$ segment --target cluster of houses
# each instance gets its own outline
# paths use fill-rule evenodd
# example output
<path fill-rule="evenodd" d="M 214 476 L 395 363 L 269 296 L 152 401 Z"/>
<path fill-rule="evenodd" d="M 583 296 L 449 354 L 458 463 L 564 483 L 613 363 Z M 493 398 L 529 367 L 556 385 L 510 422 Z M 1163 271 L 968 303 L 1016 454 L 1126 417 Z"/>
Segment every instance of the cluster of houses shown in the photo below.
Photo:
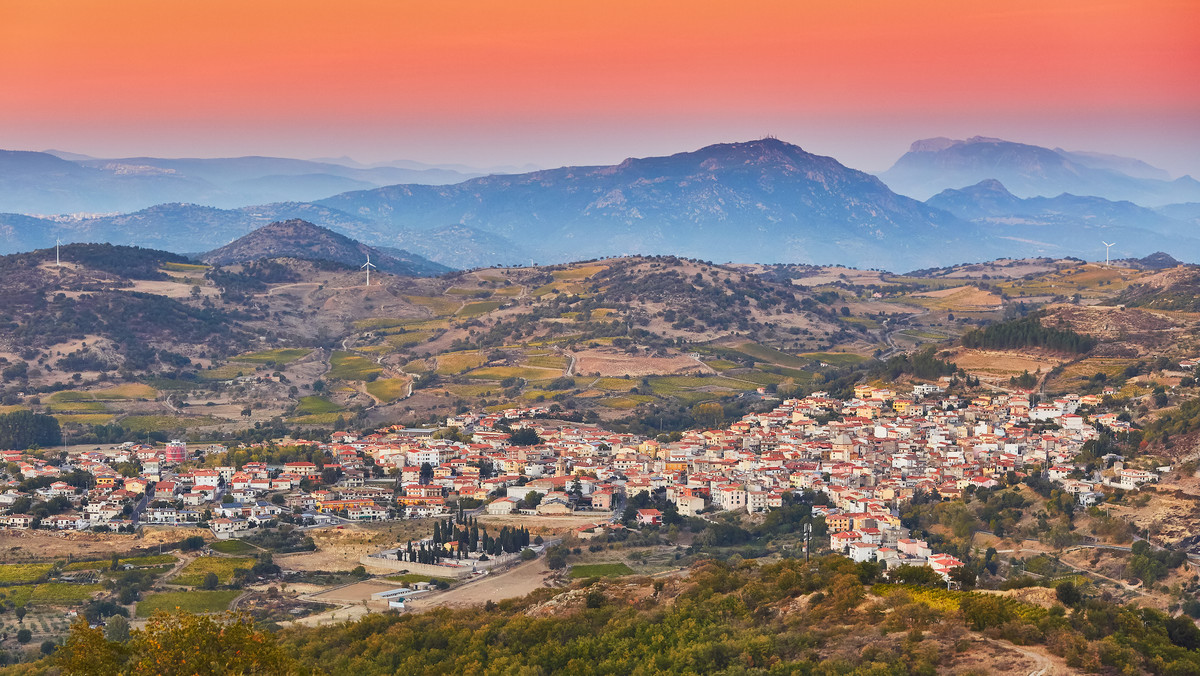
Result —
<path fill-rule="evenodd" d="M 784 401 L 768 412 L 748 414 L 725 429 L 692 430 L 671 443 L 555 419 L 542 407 L 457 415 L 444 422 L 460 432 L 442 439 L 431 429 L 383 428 L 367 435 L 338 431 L 327 444 L 295 439 L 284 443 L 319 447 L 325 462 L 247 463 L 239 467 L 213 465 L 190 456 L 178 441 L 164 448 L 127 444 L 113 450 L 78 453 L 61 462 L 43 461 L 18 452 L 0 453 L 11 469 L 13 462 L 24 479 L 84 472 L 93 478 L 85 488 L 56 481 L 28 496 L 37 501 L 62 496 L 71 504 L 70 513 L 39 519 L 23 512 L 0 517 L 9 528 L 120 528 L 141 524 L 204 524 L 220 535 L 232 535 L 289 515 L 315 523 L 435 516 L 448 512 L 452 504 L 480 506 L 490 515 L 607 514 L 627 496 L 659 491 L 685 516 L 715 510 L 762 512 L 781 506 L 788 491 L 812 491 L 828 497 L 818 509 L 831 529 L 833 547 L 858 560 L 876 560 L 889 564 L 920 562 L 946 573 L 956 562 L 907 539 L 897 517 L 899 504 L 920 491 L 950 500 L 970 490 L 997 487 L 1012 473 L 1022 475 L 1034 464 L 1085 504 L 1101 499 L 1104 486 L 1132 488 L 1157 478 L 1155 473 L 1116 465 L 1108 475 L 1087 477 L 1072 463 L 1084 443 L 1097 437 L 1096 424 L 1116 428 L 1124 424 L 1112 414 L 1086 419 L 1080 409 L 1100 403 L 1095 397 L 1070 395 L 1035 404 L 1030 392 L 963 398 L 945 395 L 939 385 L 918 385 L 905 394 L 862 384 L 847 401 L 819 393 Z M 542 441 L 529 447 L 509 444 L 512 430 L 532 428 Z M 22 497 L 13 478 L 0 498 L 0 509 L 13 506 Z M 662 520 L 648 509 L 638 523 L 652 525 Z"/>

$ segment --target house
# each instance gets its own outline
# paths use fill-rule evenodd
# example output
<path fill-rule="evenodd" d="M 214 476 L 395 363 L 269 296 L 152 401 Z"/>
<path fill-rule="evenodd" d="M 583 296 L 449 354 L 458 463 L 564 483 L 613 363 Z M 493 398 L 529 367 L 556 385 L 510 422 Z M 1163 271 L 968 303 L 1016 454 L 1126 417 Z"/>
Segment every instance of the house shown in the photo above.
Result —
<path fill-rule="evenodd" d="M 662 525 L 662 513 L 656 509 L 637 509 L 636 520 L 639 525 Z"/>
<path fill-rule="evenodd" d="M 866 562 L 870 561 L 874 558 L 875 552 L 880 548 L 876 545 L 863 542 L 857 542 L 849 545 L 849 555 L 852 560 L 856 562 Z"/>
<path fill-rule="evenodd" d="M 507 515 L 512 513 L 516 508 L 516 501 L 511 498 L 505 497 L 495 500 L 487 505 L 486 511 L 490 515 Z"/>

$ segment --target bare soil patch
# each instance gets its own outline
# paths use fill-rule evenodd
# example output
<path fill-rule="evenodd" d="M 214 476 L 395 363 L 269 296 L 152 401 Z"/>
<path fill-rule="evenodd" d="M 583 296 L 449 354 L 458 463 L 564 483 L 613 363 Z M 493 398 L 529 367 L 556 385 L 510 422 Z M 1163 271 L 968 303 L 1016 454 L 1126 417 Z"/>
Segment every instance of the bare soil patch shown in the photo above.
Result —
<path fill-rule="evenodd" d="M 667 357 L 653 357 L 630 355 L 620 351 L 595 349 L 577 352 L 575 372 L 579 374 L 593 375 L 598 373 L 602 377 L 618 377 L 627 376 L 636 377 L 652 375 L 674 375 L 704 373 L 715 374 L 714 370 L 697 359 L 682 355 Z"/>
<path fill-rule="evenodd" d="M 414 599 L 405 605 L 417 611 L 441 606 L 456 607 L 481 605 L 489 601 L 497 601 L 522 597 L 544 586 L 550 586 L 550 578 L 554 575 L 545 564 L 544 557 L 533 562 L 527 563 L 496 575 L 490 575 L 444 592 Z"/>
<path fill-rule="evenodd" d="M 959 349 L 950 358 L 953 363 L 967 371 L 977 375 L 986 375 L 1004 377 L 1019 375 L 1025 371 L 1035 375 L 1040 370 L 1045 373 L 1066 360 L 1060 357 L 1027 353 L 985 350 Z"/>

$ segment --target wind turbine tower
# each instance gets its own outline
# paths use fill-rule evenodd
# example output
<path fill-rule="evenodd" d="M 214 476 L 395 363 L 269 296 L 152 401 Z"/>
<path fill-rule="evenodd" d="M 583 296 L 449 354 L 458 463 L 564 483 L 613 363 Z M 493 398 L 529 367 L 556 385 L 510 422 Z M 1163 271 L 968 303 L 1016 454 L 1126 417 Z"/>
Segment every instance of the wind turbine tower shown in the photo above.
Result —
<path fill-rule="evenodd" d="M 61 240 L 56 238 L 56 267 L 61 268 L 61 263 L 59 251 L 61 244 Z"/>
<path fill-rule="evenodd" d="M 1116 243 L 1107 243 L 1102 240 L 1102 244 L 1106 245 L 1106 267 L 1109 267 L 1110 260 L 1109 259 L 1109 252 L 1111 248 Z"/>
<path fill-rule="evenodd" d="M 367 254 L 367 260 L 365 264 L 360 268 L 366 270 L 366 286 L 370 286 L 370 272 L 372 268 L 378 267 L 370 262 L 369 251 Z"/>

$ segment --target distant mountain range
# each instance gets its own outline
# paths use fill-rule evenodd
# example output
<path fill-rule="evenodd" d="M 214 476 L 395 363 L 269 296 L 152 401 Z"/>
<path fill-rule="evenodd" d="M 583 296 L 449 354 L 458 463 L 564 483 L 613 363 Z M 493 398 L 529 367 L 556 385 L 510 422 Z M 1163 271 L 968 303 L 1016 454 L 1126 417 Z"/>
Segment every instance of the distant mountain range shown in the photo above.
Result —
<path fill-rule="evenodd" d="M 0 212 L 35 214 L 97 213 L 135 211 L 160 203 L 187 202 L 229 208 L 257 203 L 287 201 L 307 201 L 347 191 L 400 183 L 446 184 L 459 182 L 482 173 L 421 166 L 349 166 L 338 163 L 268 157 L 250 157 L 203 159 L 168 159 L 148 157 L 101 159 L 58 151 L 36 152 L 2 150 L 0 154 Z"/>
<path fill-rule="evenodd" d="M 891 168 L 878 176 L 895 191 L 919 199 L 927 199 L 943 190 L 971 185 L 987 179 L 999 180 L 1016 195 L 1022 197 L 1053 196 L 1065 193 L 1103 197 L 1112 200 L 1128 200 L 1144 206 L 1159 206 L 1172 203 L 1200 201 L 1200 183 L 1188 175 L 1172 181 L 1165 172 L 1137 160 L 1107 155 L 1073 152 L 978 136 L 964 140 L 936 138 L 917 141 Z"/>
<path fill-rule="evenodd" d="M 294 219 L 266 225 L 224 246 L 199 256 L 200 261 L 213 265 L 227 265 L 271 258 L 292 258 L 334 262 L 358 268 L 369 260 L 379 271 L 411 276 L 433 276 L 448 272 L 449 268 L 403 250 L 393 249 L 386 251 L 370 247 L 336 232 L 299 219 Z"/>
<path fill-rule="evenodd" d="M 943 256 L 974 259 L 981 256 L 974 227 L 948 214 L 892 192 L 877 178 L 773 138 L 741 143 L 721 144 L 671 156 L 627 160 L 615 166 L 571 167 L 515 175 L 482 177 L 451 186 L 404 185 L 346 193 L 316 203 L 405 231 L 427 231 L 456 222 L 510 240 L 543 263 L 634 253 L 669 254 L 723 261 L 792 262 L 847 262 L 854 265 L 909 268 Z"/>
<path fill-rule="evenodd" d="M 926 204 L 946 211 L 978 225 L 990 235 L 1041 247 L 1040 252 L 1047 255 L 1065 255 L 1083 250 L 1099 252 L 1104 250 L 1100 240 L 1115 242 L 1113 256 L 1139 256 L 1148 251 L 1169 250 L 1176 255 L 1193 260 L 1200 258 L 1200 234 L 1195 225 L 1125 201 L 1116 202 L 1097 197 L 1062 194 L 1056 197 L 1037 197 L 1022 199 L 1010 193 L 1001 182 L 990 179 L 962 189 L 946 190 L 927 200 Z"/>
<path fill-rule="evenodd" d="M 272 222 L 301 218 L 384 251 L 393 246 L 453 269 L 504 264 L 546 264 L 625 254 L 667 254 L 717 261 L 776 263 L 835 263 L 900 271 L 1001 257 L 1102 255 L 1098 239 L 1120 240 L 1113 256 L 1138 257 L 1160 250 L 1195 261 L 1200 255 L 1195 233 L 1200 214 L 1196 202 L 1167 205 L 1153 211 L 1130 202 L 1058 192 L 1052 197 L 1024 197 L 993 176 L 941 190 L 925 203 L 895 193 L 880 179 L 775 138 L 719 145 L 670 156 L 630 159 L 613 166 L 574 167 L 472 178 L 452 185 L 403 184 L 346 192 L 312 202 L 285 201 L 228 209 L 184 203 L 161 204 L 129 213 L 85 218 L 34 218 L 17 214 L 0 214 L 0 253 L 52 246 L 55 240 L 139 245 L 192 254 L 222 246 Z M 976 152 L 1008 158 L 1010 152 L 1040 160 L 1021 160 L 1031 167 L 1073 167 L 1076 174 L 1092 172 L 1129 181 L 1166 185 L 1155 168 L 1131 159 L 1061 151 L 979 138 L 961 142 L 942 139 L 918 142 L 906 157 Z M 64 171 L 99 171 L 69 161 Z M 47 166 L 64 160 L 45 154 Z M 1012 165 L 994 161 L 992 171 Z"/>

